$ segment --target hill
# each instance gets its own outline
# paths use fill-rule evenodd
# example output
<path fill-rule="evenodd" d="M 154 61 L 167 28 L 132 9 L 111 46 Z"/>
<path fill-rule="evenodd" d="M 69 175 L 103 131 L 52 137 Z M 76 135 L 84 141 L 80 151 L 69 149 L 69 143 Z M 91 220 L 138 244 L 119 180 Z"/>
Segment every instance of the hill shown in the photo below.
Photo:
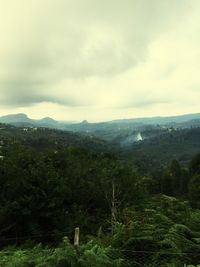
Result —
<path fill-rule="evenodd" d="M 24 114 L 17 114 L 0 117 L 0 121 L 7 122 L 15 127 L 3 124 L 0 136 L 4 135 L 22 143 L 40 149 L 56 149 L 60 146 L 68 146 L 70 145 L 100 151 L 112 151 L 112 153 L 117 154 L 121 160 L 131 159 L 135 162 L 146 162 L 146 165 L 158 162 L 167 165 L 171 159 L 178 159 L 183 166 L 188 163 L 192 156 L 200 151 L 200 125 L 199 114 L 194 114 L 172 117 L 161 118 L 161 117 L 115 121 L 99 123 L 88 123 L 86 120 L 81 123 L 71 124 L 60 122 L 48 117 L 38 120 L 33 120 L 29 118 Z M 150 124 L 144 124 L 148 122 Z M 159 122 L 162 124 L 157 124 Z"/>
<path fill-rule="evenodd" d="M 42 127 L 36 128 L 38 127 L 16 127 L 12 125 L 4 124 L 0 124 L 0 134 L 1 150 L 5 151 L 9 151 L 12 147 L 16 146 L 21 145 L 25 147 L 30 148 L 39 152 L 42 151 L 57 151 L 58 149 L 70 147 L 70 146 L 75 147 L 87 149 L 95 151 L 109 151 L 110 147 L 105 141 L 97 138 L 82 135 L 82 134 L 59 130 Z"/>

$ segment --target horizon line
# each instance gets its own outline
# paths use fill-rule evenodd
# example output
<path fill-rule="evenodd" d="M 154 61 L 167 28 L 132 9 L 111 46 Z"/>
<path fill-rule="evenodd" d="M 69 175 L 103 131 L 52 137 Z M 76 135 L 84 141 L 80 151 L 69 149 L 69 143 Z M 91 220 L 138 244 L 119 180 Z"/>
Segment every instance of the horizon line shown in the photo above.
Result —
<path fill-rule="evenodd" d="M 78 121 L 74 120 L 63 120 L 55 119 L 49 116 L 42 117 L 38 119 L 34 118 L 33 118 L 27 114 L 22 112 L 18 112 L 20 113 L 10 113 L 5 115 L 1 115 L 0 118 L 8 116 L 10 116 L 25 115 L 28 119 L 36 121 L 39 121 L 45 119 L 51 119 L 57 122 L 64 123 L 80 123 L 84 122 L 91 123 L 103 123 L 119 121 L 128 120 L 141 120 L 146 119 L 163 118 L 167 118 L 182 117 L 187 116 L 200 115 L 200 112 L 190 113 L 186 113 L 174 115 L 157 115 L 149 116 L 135 117 L 123 118 L 115 119 L 100 121 L 94 121 L 90 122 L 86 119 Z"/>

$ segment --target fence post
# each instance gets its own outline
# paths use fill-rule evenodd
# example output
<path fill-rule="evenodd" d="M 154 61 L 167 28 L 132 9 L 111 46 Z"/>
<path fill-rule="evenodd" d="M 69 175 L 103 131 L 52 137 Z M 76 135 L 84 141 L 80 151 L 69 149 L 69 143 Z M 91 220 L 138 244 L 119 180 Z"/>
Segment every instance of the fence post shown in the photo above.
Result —
<path fill-rule="evenodd" d="M 79 246 L 80 236 L 80 228 L 78 227 L 75 228 L 74 241 L 74 246 L 76 251 L 79 256 L 80 254 Z"/>

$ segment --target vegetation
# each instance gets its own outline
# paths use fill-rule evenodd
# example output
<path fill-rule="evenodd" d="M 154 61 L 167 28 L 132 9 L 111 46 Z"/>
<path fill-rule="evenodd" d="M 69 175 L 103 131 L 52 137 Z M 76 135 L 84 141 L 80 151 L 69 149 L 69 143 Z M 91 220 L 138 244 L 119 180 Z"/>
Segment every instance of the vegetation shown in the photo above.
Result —
<path fill-rule="evenodd" d="M 200 264 L 200 154 L 194 156 L 187 166 L 183 166 L 176 160 L 172 159 L 170 164 L 160 165 L 149 165 L 142 173 L 140 168 L 134 165 L 132 159 L 122 160 L 99 145 L 99 141 L 89 140 L 73 134 L 44 129 L 39 130 L 15 128 L 3 125 L 1 136 L 0 183 L 0 267 L 41 267 L 45 266 L 54 267 L 111 267 L 144 266 L 148 267 L 159 266 L 172 266 L 195 265 Z M 81 241 L 80 246 L 77 250 L 73 245 L 74 228 L 79 226 L 81 230 Z"/>

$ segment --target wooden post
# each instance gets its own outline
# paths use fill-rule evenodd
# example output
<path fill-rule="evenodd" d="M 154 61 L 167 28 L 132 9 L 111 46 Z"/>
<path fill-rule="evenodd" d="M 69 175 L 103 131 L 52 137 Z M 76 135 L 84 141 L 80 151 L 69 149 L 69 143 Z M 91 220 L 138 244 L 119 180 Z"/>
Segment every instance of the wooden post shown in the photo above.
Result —
<path fill-rule="evenodd" d="M 79 251 L 79 247 L 80 233 L 80 228 L 78 227 L 75 228 L 74 241 L 74 246 L 78 255 L 80 254 Z"/>

